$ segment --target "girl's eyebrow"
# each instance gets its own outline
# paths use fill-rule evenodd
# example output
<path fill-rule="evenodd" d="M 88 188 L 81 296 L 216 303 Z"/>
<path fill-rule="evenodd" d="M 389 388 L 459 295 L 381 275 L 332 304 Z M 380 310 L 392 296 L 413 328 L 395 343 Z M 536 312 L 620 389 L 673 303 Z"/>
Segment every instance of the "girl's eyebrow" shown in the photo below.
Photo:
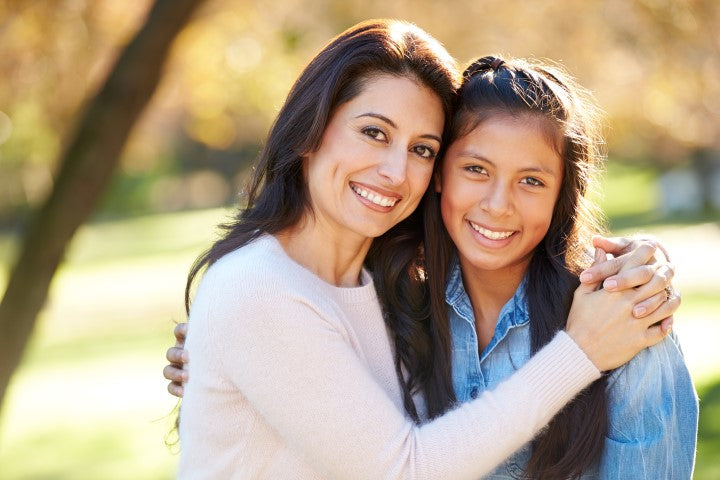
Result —
<path fill-rule="evenodd" d="M 376 118 L 388 124 L 392 127 L 396 129 L 399 127 L 395 124 L 392 120 L 385 116 L 381 114 L 373 112 L 368 112 L 356 116 L 355 118 L 359 118 L 366 117 Z M 424 134 L 419 137 L 434 140 L 441 144 L 442 142 L 440 137 L 436 135 L 432 134 Z"/>
<path fill-rule="evenodd" d="M 520 172 L 540 173 L 544 173 L 552 176 L 556 176 L 556 172 L 552 169 L 539 167 L 532 166 L 534 167 L 527 167 L 520 170 Z"/>

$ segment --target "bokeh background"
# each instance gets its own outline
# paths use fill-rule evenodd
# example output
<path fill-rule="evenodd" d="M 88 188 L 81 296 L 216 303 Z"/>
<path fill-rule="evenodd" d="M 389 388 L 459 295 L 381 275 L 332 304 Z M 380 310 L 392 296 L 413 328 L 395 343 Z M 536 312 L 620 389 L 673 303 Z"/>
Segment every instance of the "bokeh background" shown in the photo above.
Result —
<path fill-rule="evenodd" d="M 390 16 L 413 21 L 436 36 L 462 64 L 488 53 L 549 59 L 563 63 L 597 98 L 607 115 L 608 167 L 599 199 L 615 234 L 644 232 L 659 236 L 668 247 L 677 266 L 676 284 L 685 299 L 675 324 L 702 401 L 696 479 L 720 479 L 720 276 L 720 4 L 715 0 L 611 0 L 561 1 L 469 0 L 465 1 L 293 0 L 262 2 L 243 0 L 206 0 L 175 38 L 157 91 L 133 128 L 112 181 L 89 222 L 79 229 L 57 274 L 22 361 L 11 382 L 0 411 L 0 479 L 154 479 L 173 478 L 178 448 L 166 446 L 176 403 L 167 393 L 161 371 L 175 321 L 183 321 L 183 287 L 191 261 L 215 238 L 215 225 L 228 217 L 270 123 L 302 66 L 332 37 L 359 20 Z M 29 220 L 52 189 L 64 147 L 70 142 L 82 113 L 106 79 L 120 53 L 145 22 L 153 0 L 0 0 L 0 293 L 4 290 Z"/>

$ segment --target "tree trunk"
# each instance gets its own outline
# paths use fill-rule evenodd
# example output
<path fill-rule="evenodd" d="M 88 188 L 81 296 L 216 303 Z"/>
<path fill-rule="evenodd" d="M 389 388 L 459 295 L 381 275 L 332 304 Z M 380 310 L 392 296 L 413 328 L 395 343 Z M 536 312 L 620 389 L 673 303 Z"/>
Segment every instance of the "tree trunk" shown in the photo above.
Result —
<path fill-rule="evenodd" d="M 76 230 L 89 217 L 108 185 L 119 160 L 121 151 L 133 126 L 156 89 L 172 41 L 203 0 L 156 0 L 144 24 L 122 53 L 103 86 L 87 107 L 67 148 L 61 156 L 53 190 L 30 223 L 23 240 L 18 259 L 10 275 L 6 291 L 0 305 L 0 408 L 12 374 L 19 364 L 38 314 L 45 302 L 51 281 Z"/>

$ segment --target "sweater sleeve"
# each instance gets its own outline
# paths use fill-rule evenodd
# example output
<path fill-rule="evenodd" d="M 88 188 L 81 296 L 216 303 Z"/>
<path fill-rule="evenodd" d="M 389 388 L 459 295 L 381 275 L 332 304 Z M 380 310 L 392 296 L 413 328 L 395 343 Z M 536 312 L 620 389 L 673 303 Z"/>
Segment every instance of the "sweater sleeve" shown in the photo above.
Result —
<path fill-rule="evenodd" d="M 224 298 L 212 302 L 210 335 L 224 373 L 273 428 L 316 469 L 332 478 L 436 478 L 475 479 L 488 472 L 540 430 L 566 402 L 599 376 L 599 372 L 569 336 L 561 332 L 529 362 L 496 389 L 423 425 L 416 425 L 398 409 L 384 390 L 378 385 L 352 347 L 343 329 L 323 312 L 300 297 L 272 295 L 272 300 L 244 292 L 241 300 Z"/>

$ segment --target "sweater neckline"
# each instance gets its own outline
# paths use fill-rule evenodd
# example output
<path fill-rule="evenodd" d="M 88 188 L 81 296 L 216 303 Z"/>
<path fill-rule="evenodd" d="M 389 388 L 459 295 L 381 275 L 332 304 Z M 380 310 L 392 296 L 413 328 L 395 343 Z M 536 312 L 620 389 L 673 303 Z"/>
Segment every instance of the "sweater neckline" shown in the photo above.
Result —
<path fill-rule="evenodd" d="M 338 299 L 346 303 L 361 303 L 369 301 L 376 301 L 377 297 L 372 276 L 364 266 L 361 271 L 360 277 L 362 284 L 354 287 L 342 287 L 329 283 L 307 268 L 299 263 L 287 254 L 282 245 L 276 237 L 270 234 L 264 234 L 257 239 L 266 243 L 269 250 L 276 255 L 280 257 L 302 278 L 304 277 L 306 281 L 321 284 L 323 289 Z"/>

